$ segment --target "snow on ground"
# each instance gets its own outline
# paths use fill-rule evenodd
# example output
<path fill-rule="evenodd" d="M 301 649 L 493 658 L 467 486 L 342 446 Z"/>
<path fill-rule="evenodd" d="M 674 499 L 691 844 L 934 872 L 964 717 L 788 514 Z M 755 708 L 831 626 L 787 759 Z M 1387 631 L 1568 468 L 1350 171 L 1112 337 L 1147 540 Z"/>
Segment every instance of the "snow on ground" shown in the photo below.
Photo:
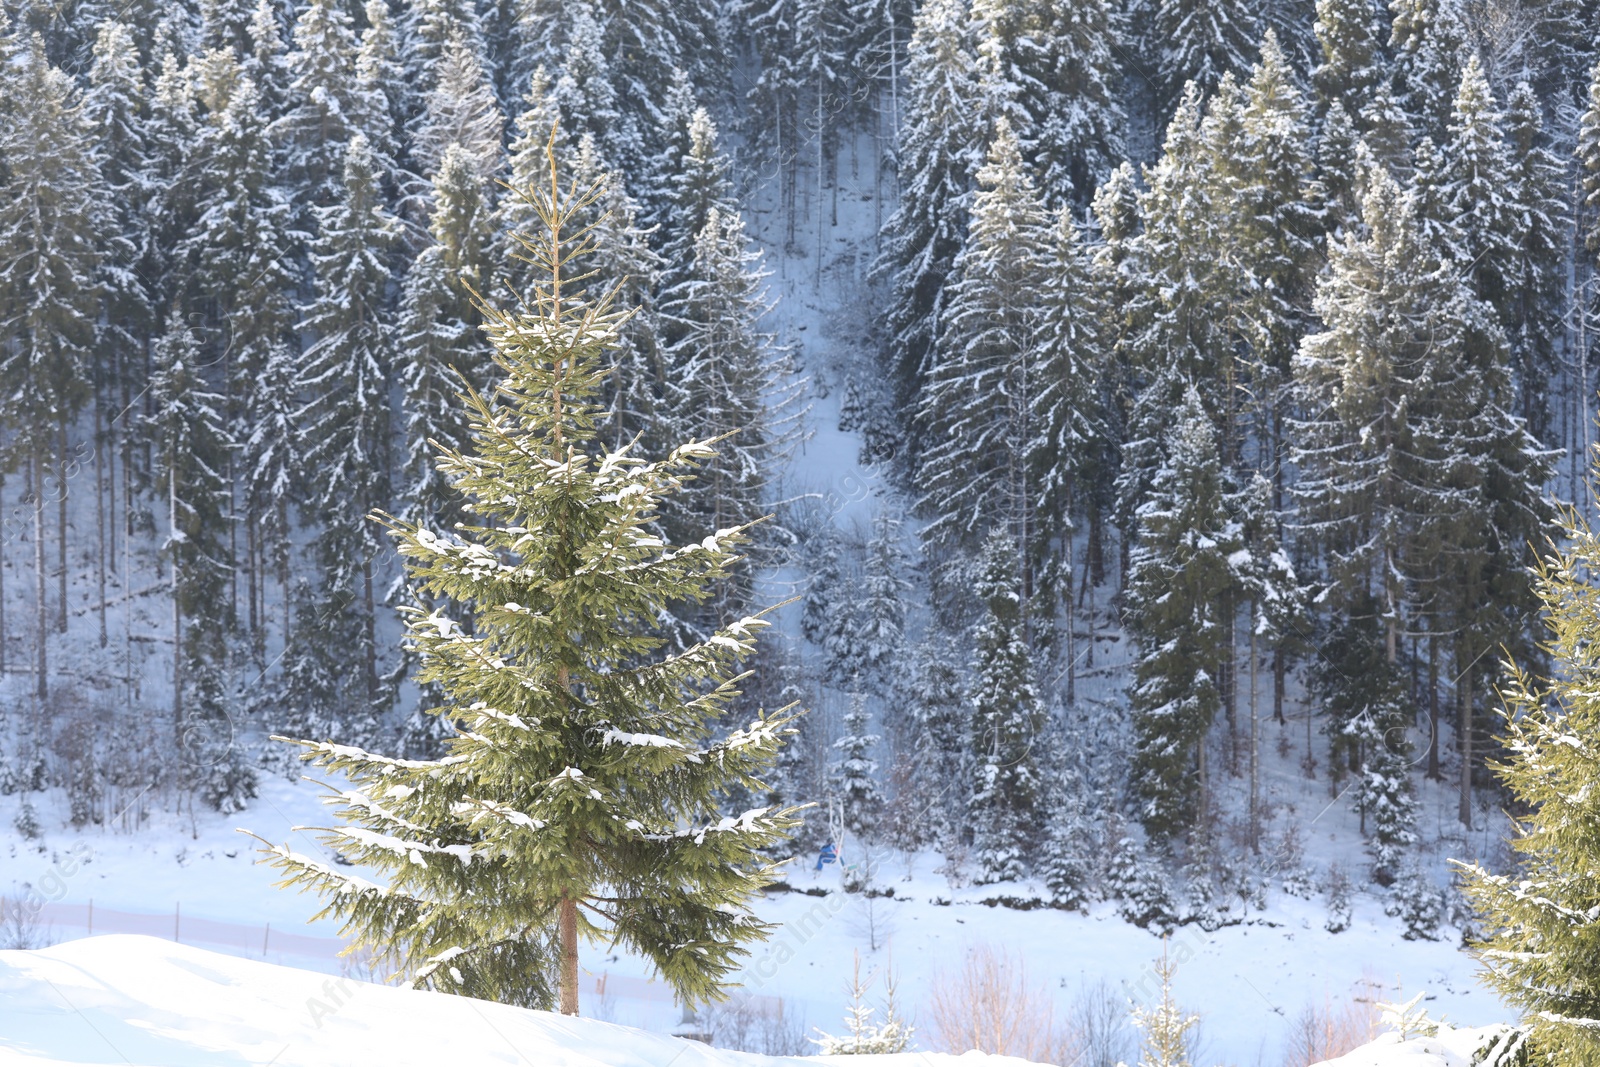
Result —
<path fill-rule="evenodd" d="M 349 1065 L 518 1064 L 540 1067 L 776 1067 L 800 1061 L 716 1050 L 695 1042 L 589 1019 L 575 1019 L 447 995 L 342 981 L 305 971 L 235 958 L 147 937 L 113 935 L 84 940 L 43 951 L 0 951 L 0 1062 L 30 1067 L 120 1062 L 151 1067 L 215 1067 L 250 1064 L 277 1067 L 345 1067 Z M 848 1059 L 854 1067 L 1022 1067 L 1020 1059 L 916 1054 Z"/>
<path fill-rule="evenodd" d="M 874 881 L 894 898 L 842 893 L 836 868 L 817 873 L 802 859 L 788 875 L 794 892 L 772 892 L 756 910 L 783 925 L 749 962 L 742 977 L 747 992 L 810 1035 L 814 1026 L 838 1032 L 855 953 L 860 952 L 865 973 L 892 969 L 899 980 L 898 1000 L 919 1026 L 919 1046 L 937 1046 L 928 1007 L 935 984 L 958 969 L 967 950 L 981 945 L 1007 952 L 1025 965 L 1028 979 L 1064 1016 L 1085 989 L 1103 981 L 1117 998 L 1145 1004 L 1158 993 L 1152 965 L 1163 949 L 1160 937 L 1122 921 L 1110 905 L 1096 905 L 1088 916 L 1045 909 L 1025 911 L 980 903 L 991 896 L 1035 896 L 1038 886 L 998 886 L 951 889 L 934 855 L 883 854 Z M 1475 964 L 1447 928 L 1441 941 L 1405 941 L 1375 894 L 1354 893 L 1352 927 L 1336 935 L 1324 930 L 1325 903 L 1274 893 L 1265 912 L 1246 912 L 1244 923 L 1208 933 L 1193 925 L 1177 928 L 1166 945 L 1179 967 L 1175 987 L 1178 1002 L 1201 1015 L 1206 1064 L 1275 1064 L 1301 1011 L 1371 995 L 1370 982 L 1395 1002 L 1425 991 L 1433 1017 L 1480 1025 L 1509 1018 L 1501 1004 L 1474 980 Z M 238 816 L 200 815 L 192 838 L 187 823 L 153 827 L 138 836 L 48 827 L 41 854 L 18 842 L 1 843 L 0 891 L 16 897 L 24 882 L 53 904 L 142 911 L 161 918 L 152 930 L 169 939 L 174 904 L 181 904 L 180 941 L 204 935 L 201 919 L 231 924 L 243 932 L 236 942 L 218 938 L 209 947 L 259 958 L 260 930 L 333 936 L 329 923 L 305 927 L 316 900 L 274 888 L 272 871 L 253 863 L 252 841 L 232 831 L 238 825 L 307 850 L 319 849 L 310 835 L 290 835 L 289 826 L 324 821 L 316 787 L 266 779 L 263 798 Z M 583 1013 L 665 1032 L 679 1019 L 670 997 L 640 962 L 590 946 L 582 959 L 589 976 Z M 341 970 L 331 953 L 296 955 L 273 950 L 268 958 L 319 970 L 316 983 Z M 51 940 L 85 937 L 84 928 L 61 924 Z M 6 1022 L 0 1033 L 14 1041 L 16 1031 Z M 12 797 L 0 809 L 8 822 Z"/>

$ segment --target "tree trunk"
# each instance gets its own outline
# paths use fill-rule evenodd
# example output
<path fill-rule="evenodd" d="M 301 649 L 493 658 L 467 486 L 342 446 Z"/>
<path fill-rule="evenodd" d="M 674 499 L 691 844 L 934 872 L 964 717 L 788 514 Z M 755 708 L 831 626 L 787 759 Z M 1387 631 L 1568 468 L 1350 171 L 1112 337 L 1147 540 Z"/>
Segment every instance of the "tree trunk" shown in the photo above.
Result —
<path fill-rule="evenodd" d="M 1468 830 L 1472 825 L 1471 783 L 1473 746 L 1472 733 L 1472 682 L 1469 669 L 1463 672 L 1459 684 L 1459 739 L 1461 755 L 1461 770 L 1458 818 Z"/>
<path fill-rule="evenodd" d="M 577 902 L 573 900 L 563 900 L 560 905 L 559 924 L 561 963 L 559 986 L 560 1012 L 565 1015 L 575 1016 L 579 1014 L 579 980 L 577 926 Z"/>
<path fill-rule="evenodd" d="M 1259 854 L 1260 848 L 1259 788 L 1259 727 L 1257 697 L 1257 640 L 1256 627 L 1252 624 L 1249 643 L 1249 714 L 1250 724 L 1249 747 L 1249 831 L 1252 853 Z"/>
<path fill-rule="evenodd" d="M 375 606 L 373 586 L 372 566 L 370 559 L 363 562 L 362 572 L 363 578 L 363 590 L 365 653 L 364 664 L 369 710 L 375 707 L 378 699 L 378 682 L 376 665 Z"/>
<path fill-rule="evenodd" d="M 58 580 L 57 631 L 63 634 L 67 632 L 68 577 L 67 572 L 68 482 L 67 466 L 68 460 L 68 437 L 65 417 L 60 420 L 57 470 L 58 484 L 58 526 L 57 549 Z"/>
<path fill-rule="evenodd" d="M 1428 702 L 1429 732 L 1426 777 L 1431 780 L 1442 781 L 1442 776 L 1439 763 L 1439 705 L 1437 641 L 1430 631 L 1428 639 Z"/>
<path fill-rule="evenodd" d="M 181 625 L 182 619 L 180 592 L 180 567 L 176 550 L 177 488 L 178 476 L 175 463 L 168 473 L 169 491 L 169 536 L 173 539 L 174 553 L 171 562 L 171 586 L 173 645 L 173 672 L 172 713 L 175 736 L 180 753 L 184 742 L 182 687 L 183 681 L 183 646 Z"/>
<path fill-rule="evenodd" d="M 34 506 L 33 510 L 36 617 L 35 624 L 35 644 L 36 696 L 41 702 L 48 697 L 47 651 L 48 621 L 47 596 L 47 580 L 44 542 L 43 445 L 36 441 L 32 450 L 30 469 L 30 485 Z"/>
<path fill-rule="evenodd" d="M 96 563 L 99 609 L 99 646 L 104 649 L 108 645 L 107 618 L 107 520 L 108 511 L 106 500 L 105 465 L 102 458 L 103 446 L 101 439 L 103 415 L 98 389 L 94 403 L 94 466 L 96 489 L 96 515 L 97 537 Z"/>

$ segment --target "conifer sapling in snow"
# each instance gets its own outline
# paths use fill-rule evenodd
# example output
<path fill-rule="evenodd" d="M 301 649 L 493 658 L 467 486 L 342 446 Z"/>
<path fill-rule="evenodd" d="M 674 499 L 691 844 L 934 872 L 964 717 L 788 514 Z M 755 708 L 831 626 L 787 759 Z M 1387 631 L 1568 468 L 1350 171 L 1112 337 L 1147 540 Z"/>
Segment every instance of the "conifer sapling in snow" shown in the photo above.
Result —
<path fill-rule="evenodd" d="M 601 940 L 642 955 L 685 1003 L 717 998 L 739 960 L 770 931 L 747 902 L 778 870 L 762 855 L 794 825 L 793 809 L 758 808 L 721 818 L 718 803 L 736 786 L 760 795 L 791 719 L 763 712 L 746 726 L 713 738 L 713 726 L 739 693 L 739 664 L 753 653 L 763 618 L 742 617 L 681 652 L 662 655 L 658 624 L 669 603 L 706 599 L 734 565 L 749 526 L 731 527 L 677 547 L 662 541 L 656 516 L 693 468 L 714 455 L 710 442 L 689 441 L 658 462 L 607 449 L 597 439 L 605 353 L 624 315 L 577 290 L 564 265 L 584 251 L 585 235 L 566 228 L 591 195 L 559 185 L 552 147 L 547 191 L 532 189 L 545 228 L 524 243 L 545 274 L 520 315 L 483 308 L 502 379 L 492 393 L 467 392 L 472 431 L 467 448 L 441 453 L 438 464 L 479 521 L 446 534 L 383 516 L 407 564 L 409 578 L 437 607 L 408 610 L 408 639 L 421 656 L 420 679 L 442 686 L 446 703 L 434 710 L 457 730 L 438 760 L 399 760 L 320 740 L 300 741 L 306 760 L 348 778 L 350 787 L 330 798 L 340 822 L 322 831 L 329 846 L 380 876 L 381 885 L 279 846 L 265 850 L 290 885 L 316 891 L 355 943 L 376 953 L 416 986 L 528 1005 L 578 1013 L 579 943 Z"/>

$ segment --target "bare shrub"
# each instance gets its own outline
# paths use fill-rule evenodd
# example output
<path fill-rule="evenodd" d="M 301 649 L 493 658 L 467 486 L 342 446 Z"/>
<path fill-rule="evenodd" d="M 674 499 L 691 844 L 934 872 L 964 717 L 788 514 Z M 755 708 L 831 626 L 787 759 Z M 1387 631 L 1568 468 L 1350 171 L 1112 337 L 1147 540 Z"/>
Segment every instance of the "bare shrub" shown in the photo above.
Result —
<path fill-rule="evenodd" d="M 804 1021 L 792 1014 L 786 1001 L 735 995 L 728 1000 L 705 1007 L 700 1017 L 711 1046 L 769 1056 L 805 1056 L 815 1052 L 806 1036 Z"/>
<path fill-rule="evenodd" d="M 1053 1063 L 1075 1067 L 1112 1067 L 1134 1061 L 1137 1052 L 1136 1031 L 1132 1024 L 1128 1000 L 1102 980 L 1079 991 L 1056 1038 Z"/>
<path fill-rule="evenodd" d="M 1377 1038 L 1381 1031 L 1381 1015 L 1376 1006 L 1380 991 L 1376 983 L 1367 980 L 1354 998 L 1340 1002 L 1325 1000 L 1323 1004 L 1308 1003 L 1291 1023 L 1284 1056 L 1285 1067 L 1306 1067 L 1344 1055 Z"/>
<path fill-rule="evenodd" d="M 984 944 L 970 949 L 959 972 L 953 975 L 941 972 L 934 975 L 929 1012 L 932 1030 L 943 1050 L 957 1054 L 974 1049 L 987 1053 L 1043 1061 L 1055 1053 L 1053 1006 L 1047 994 L 1029 984 L 1023 963 L 1005 951 Z"/>
<path fill-rule="evenodd" d="M 0 949 L 13 950 L 28 950 L 46 947 L 53 943 L 53 930 L 42 922 L 37 898 L 14 899 L 0 896 Z"/>

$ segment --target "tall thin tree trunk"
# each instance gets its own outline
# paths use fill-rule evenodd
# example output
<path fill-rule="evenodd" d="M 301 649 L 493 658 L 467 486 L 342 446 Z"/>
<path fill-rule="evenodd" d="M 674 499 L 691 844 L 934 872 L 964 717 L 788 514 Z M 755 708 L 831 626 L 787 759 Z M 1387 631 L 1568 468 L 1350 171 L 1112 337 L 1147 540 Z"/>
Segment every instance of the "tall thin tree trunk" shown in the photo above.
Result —
<path fill-rule="evenodd" d="M 35 586 L 35 647 L 36 695 L 41 702 L 48 697 L 47 648 L 48 629 L 47 588 L 47 576 L 45 558 L 43 478 L 43 444 L 36 440 L 31 453 L 30 474 L 30 490 L 33 498 Z"/>
<path fill-rule="evenodd" d="M 57 475 L 58 481 L 58 513 L 57 550 L 58 580 L 57 631 L 63 634 L 67 632 L 68 579 L 67 572 L 68 484 L 67 464 L 68 460 L 68 437 L 66 420 L 64 415 L 59 422 Z"/>
<path fill-rule="evenodd" d="M 97 539 L 96 562 L 99 610 L 99 646 L 104 649 L 108 645 L 107 618 L 107 533 L 108 511 L 106 501 L 105 466 L 103 462 L 103 443 L 101 439 L 103 415 L 100 395 L 97 389 L 94 404 L 94 470 L 96 486 L 96 521 Z"/>
<path fill-rule="evenodd" d="M 376 664 L 375 608 L 372 568 L 370 559 L 363 562 L 362 571 L 363 582 L 364 626 L 365 647 L 364 666 L 369 708 L 375 707 L 378 697 L 378 681 Z"/>
<path fill-rule="evenodd" d="M 1222 693 L 1225 704 L 1228 770 L 1229 776 L 1235 778 L 1239 776 L 1238 686 L 1238 653 L 1236 606 L 1233 594 L 1230 590 L 1223 596 L 1221 608 L 1227 627 L 1227 641 L 1223 650 L 1224 660 L 1222 666 Z"/>
<path fill-rule="evenodd" d="M 169 535 L 173 538 L 174 550 L 170 567 L 172 614 L 173 672 L 172 713 L 175 737 L 180 750 L 184 742 L 183 704 L 182 696 L 183 674 L 183 654 L 182 615 L 180 592 L 180 565 L 176 550 L 178 474 L 174 463 L 168 473 L 169 491 Z"/>
<path fill-rule="evenodd" d="M 561 962 L 559 987 L 560 1013 L 575 1016 L 579 1014 L 579 969 L 577 927 L 577 902 L 573 900 L 562 900 L 559 910 L 559 927 Z"/>
<path fill-rule="evenodd" d="M 1472 797 L 1471 793 L 1473 746 L 1472 729 L 1473 722 L 1472 693 L 1473 686 L 1469 667 L 1462 675 L 1459 682 L 1459 727 L 1461 758 L 1461 769 L 1458 818 L 1463 825 L 1470 830 L 1472 824 Z M 1462 641 L 1462 646 L 1465 651 L 1466 642 Z"/>
<path fill-rule="evenodd" d="M 1249 831 L 1252 853 L 1260 854 L 1259 760 L 1259 724 L 1257 698 L 1257 640 L 1256 627 L 1251 625 L 1249 646 L 1249 717 L 1250 723 L 1249 752 Z M 1252 604 L 1252 617 L 1256 609 Z"/>
<path fill-rule="evenodd" d="M 1439 762 L 1439 703 L 1437 641 L 1431 630 L 1431 623 L 1428 639 L 1428 702 L 1429 732 L 1426 777 L 1437 782 L 1442 780 Z"/>

